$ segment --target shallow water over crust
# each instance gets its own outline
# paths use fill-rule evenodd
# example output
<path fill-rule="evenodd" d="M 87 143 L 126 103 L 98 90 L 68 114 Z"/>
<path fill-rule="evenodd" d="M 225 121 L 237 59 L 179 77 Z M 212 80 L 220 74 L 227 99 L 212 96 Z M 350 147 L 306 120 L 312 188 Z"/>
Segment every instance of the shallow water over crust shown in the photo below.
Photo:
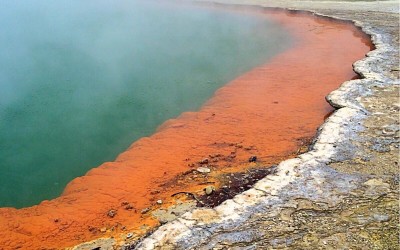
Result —
<path fill-rule="evenodd" d="M 61 197 L 30 208 L 17 210 L 13 209 L 0 209 L 0 245 L 6 248 L 57 248 L 69 246 L 100 237 L 113 236 L 117 238 L 128 232 L 143 233 L 151 226 L 159 224 L 148 213 L 142 214 L 141 210 L 155 205 L 155 201 L 160 199 L 164 201 L 163 206 L 171 204 L 170 194 L 180 191 L 198 191 L 205 185 L 192 180 L 171 182 L 177 175 L 195 168 L 204 163 L 204 158 L 219 155 L 218 161 L 207 163 L 214 173 L 240 169 L 242 167 L 273 164 L 296 153 L 303 139 L 313 137 L 317 129 L 322 123 L 325 115 L 333 110 L 323 98 L 330 92 L 335 89 L 344 81 L 355 77 L 351 64 L 365 55 L 370 49 L 370 44 L 358 29 L 347 23 L 328 20 L 300 13 L 291 13 L 280 11 L 262 11 L 250 10 L 242 15 L 252 14 L 261 15 L 280 23 L 296 37 L 297 41 L 294 47 L 277 56 L 267 63 L 244 74 L 218 90 L 212 98 L 197 112 L 183 114 L 177 118 L 166 122 L 159 128 L 158 132 L 147 138 L 143 138 L 136 142 L 113 162 L 108 162 L 90 171 L 86 176 L 73 180 L 67 187 Z M 257 156 L 257 163 L 248 162 L 250 156 Z M 114 210 L 114 216 L 106 215 L 110 210 Z M 125 209 L 128 202 L 134 209 Z M 162 186 L 167 182 L 172 184 Z"/>

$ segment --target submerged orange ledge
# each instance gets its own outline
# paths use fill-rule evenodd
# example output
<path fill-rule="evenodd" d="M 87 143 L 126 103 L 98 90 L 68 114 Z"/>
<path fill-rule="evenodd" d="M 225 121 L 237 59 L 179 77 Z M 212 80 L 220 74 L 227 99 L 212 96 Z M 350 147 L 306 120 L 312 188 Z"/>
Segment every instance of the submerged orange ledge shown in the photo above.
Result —
<path fill-rule="evenodd" d="M 67 247 L 101 237 L 117 236 L 122 232 L 144 232 L 143 224 L 153 227 L 159 223 L 148 214 L 140 214 L 141 210 L 154 205 L 156 200 L 161 199 L 167 201 L 165 205 L 171 204 L 170 196 L 173 192 L 199 189 L 199 185 L 189 186 L 177 183 L 162 186 L 163 183 L 171 182 L 177 175 L 197 167 L 197 163 L 210 155 L 229 156 L 234 150 L 236 158 L 222 158 L 212 166 L 215 171 L 234 171 L 240 168 L 249 166 L 248 160 L 250 156 L 257 155 L 259 164 L 270 165 L 295 155 L 301 139 L 314 136 L 318 127 L 322 124 L 325 116 L 333 110 L 323 98 L 331 91 L 339 87 L 341 83 L 357 76 L 352 69 L 352 63 L 362 58 L 372 47 L 369 38 L 351 23 L 334 21 L 330 19 L 316 17 L 309 14 L 273 10 L 234 8 L 229 11 L 240 11 L 244 14 L 252 14 L 261 15 L 278 23 L 295 37 L 295 45 L 266 63 L 239 77 L 218 90 L 212 98 L 197 112 L 185 113 L 175 119 L 165 122 L 156 133 L 149 137 L 140 139 L 134 143 L 113 162 L 107 162 L 70 182 L 61 197 L 31 207 L 22 209 L 0 208 L 0 249 L 55 249 Z M 106 215 L 111 209 L 116 211 L 114 218 Z M 134 209 L 123 209 L 128 202 Z"/>

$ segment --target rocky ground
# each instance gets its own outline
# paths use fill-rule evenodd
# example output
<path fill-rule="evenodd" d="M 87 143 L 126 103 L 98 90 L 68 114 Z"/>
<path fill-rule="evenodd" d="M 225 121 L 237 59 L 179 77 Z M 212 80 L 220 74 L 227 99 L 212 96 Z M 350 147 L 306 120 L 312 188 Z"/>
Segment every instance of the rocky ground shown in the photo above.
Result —
<path fill-rule="evenodd" d="M 399 109 L 399 7 L 396 1 L 341 2 L 329 1 L 277 1 L 259 0 L 233 1 L 226 0 L 218 2 L 233 4 L 247 4 L 271 7 L 280 7 L 307 10 L 320 14 L 348 20 L 355 20 L 357 25 L 362 27 L 365 32 L 371 35 L 377 49 L 369 53 L 367 58 L 354 64 L 354 70 L 365 78 L 347 82 L 327 97 L 328 101 L 338 109 L 320 129 L 318 135 L 309 151 L 294 159 L 285 161 L 278 165 L 275 172 L 258 182 L 253 188 L 214 208 L 200 208 L 193 210 L 166 224 L 142 241 L 126 243 L 122 249 L 399 249 Z M 113 242 L 105 240 L 98 249 L 112 249 Z M 97 244 L 88 243 L 76 249 L 96 249 Z"/>

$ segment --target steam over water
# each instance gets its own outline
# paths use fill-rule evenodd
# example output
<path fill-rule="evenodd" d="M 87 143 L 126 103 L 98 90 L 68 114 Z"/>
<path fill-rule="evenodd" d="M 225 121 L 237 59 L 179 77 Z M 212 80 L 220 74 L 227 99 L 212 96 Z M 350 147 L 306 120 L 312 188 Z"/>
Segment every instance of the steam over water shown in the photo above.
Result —
<path fill-rule="evenodd" d="M 291 42 L 286 32 L 276 25 L 260 17 L 200 8 L 153 2 L 89 0 L 66 0 L 16 1 L 0 0 L 0 206 L 22 207 L 36 204 L 43 200 L 58 196 L 69 181 L 106 161 L 111 161 L 134 141 L 141 137 L 150 135 L 164 121 L 186 111 L 196 111 L 220 87 L 237 76 L 264 62 L 290 46 Z"/>

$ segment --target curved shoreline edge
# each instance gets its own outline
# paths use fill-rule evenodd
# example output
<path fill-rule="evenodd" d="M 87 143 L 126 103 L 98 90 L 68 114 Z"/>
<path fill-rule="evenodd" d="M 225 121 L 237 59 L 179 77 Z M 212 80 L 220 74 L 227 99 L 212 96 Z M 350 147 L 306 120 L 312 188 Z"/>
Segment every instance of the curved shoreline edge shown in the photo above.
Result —
<path fill-rule="evenodd" d="M 326 248 L 332 246 L 367 246 L 365 236 L 361 242 L 356 236 L 361 235 L 371 222 L 373 226 L 379 225 L 383 234 L 392 232 L 395 242 L 382 237 L 382 241 L 374 241 L 370 247 L 376 249 L 388 249 L 398 247 L 398 187 L 399 183 L 398 166 L 394 163 L 395 153 L 390 151 L 398 141 L 398 124 L 394 126 L 384 119 L 383 124 L 379 123 L 380 118 L 388 112 L 395 116 L 399 110 L 399 105 L 394 105 L 396 112 L 392 112 L 382 99 L 398 100 L 399 78 L 395 74 L 398 63 L 396 43 L 398 32 L 391 35 L 389 31 L 376 26 L 373 22 L 368 22 L 368 15 L 364 17 L 346 13 L 333 14 L 325 10 L 314 10 L 310 7 L 305 6 L 308 11 L 317 15 L 343 20 L 351 21 L 371 37 L 376 49 L 368 53 L 366 58 L 354 63 L 354 70 L 364 78 L 346 82 L 326 97 L 327 101 L 337 109 L 320 128 L 310 151 L 295 158 L 280 163 L 277 172 L 258 182 L 255 187 L 243 193 L 213 209 L 200 208 L 186 213 L 178 219 L 164 225 L 140 242 L 131 242 L 127 240 L 121 249 L 208 249 L 222 247 L 241 249 L 248 249 L 289 247 L 307 249 L 313 249 L 317 246 Z M 92 249 L 101 245 L 101 249 L 114 249 L 115 239 L 103 238 L 82 244 L 72 249 Z M 298 228 L 300 224 L 307 225 L 312 234 Z M 344 224 L 347 233 L 339 232 L 343 221 L 349 224 Z M 376 163 L 382 164 L 376 169 L 368 169 Z M 345 241 L 342 236 L 349 236 L 353 243 Z M 326 231 L 333 231 L 328 236 Z M 372 209 L 371 215 L 366 211 Z"/>
<path fill-rule="evenodd" d="M 368 53 L 366 58 L 354 63 L 354 70 L 361 75 L 364 79 L 351 80 L 342 84 L 340 88 L 327 95 L 327 100 L 333 107 L 338 108 L 319 129 L 318 134 L 310 151 L 295 158 L 280 163 L 275 174 L 268 176 L 259 182 L 251 189 L 243 193 L 213 209 L 206 208 L 196 209 L 185 214 L 180 218 L 161 227 L 137 245 L 126 245 L 127 249 L 195 249 L 208 249 L 219 246 L 260 246 L 264 241 L 258 240 L 264 236 L 263 232 L 266 228 L 249 228 L 245 231 L 246 223 L 253 226 L 257 224 L 255 218 L 269 218 L 272 222 L 275 217 L 280 219 L 281 223 L 293 221 L 293 214 L 302 209 L 307 209 L 317 211 L 327 211 L 336 208 L 348 198 L 370 199 L 378 202 L 383 197 L 396 201 L 398 197 L 398 177 L 389 174 L 359 173 L 347 173 L 336 170 L 329 165 L 360 158 L 366 150 L 362 144 L 368 139 L 364 133 L 368 129 L 364 125 L 369 118 L 378 115 L 367 108 L 362 98 L 373 97 L 379 97 L 378 91 L 384 91 L 399 85 L 399 80 L 392 76 L 388 75 L 390 64 L 396 64 L 397 60 L 394 55 L 398 55 L 398 50 L 392 40 L 391 35 L 367 22 L 342 17 L 313 10 L 308 11 L 316 15 L 351 21 L 371 37 L 376 49 Z M 286 246 L 296 246 L 295 239 L 290 242 L 281 238 L 276 237 L 275 241 L 269 240 L 269 246 L 273 247 Z M 380 214 L 371 218 L 379 223 L 398 221 L 395 214 L 386 215 Z M 313 246 L 330 244 L 329 240 L 320 239 L 313 242 Z M 391 144 L 397 142 L 395 134 L 399 132 L 394 126 L 393 131 Z M 398 227 L 393 229 L 396 235 L 398 235 Z M 371 86 L 381 90 L 372 90 Z"/>
<path fill-rule="evenodd" d="M 113 162 L 107 162 L 71 182 L 67 187 L 64 195 L 54 200 L 44 201 L 38 206 L 19 210 L 7 208 L 0 209 L 1 244 L 4 249 L 28 248 L 33 249 L 61 249 L 100 238 L 110 238 L 117 241 L 113 248 L 119 248 L 122 242 L 132 243 L 161 225 L 176 218 L 193 208 L 193 199 L 183 196 L 177 197 L 173 196 L 178 190 L 190 191 L 201 197 L 207 184 L 213 184 L 217 191 L 204 199 L 221 202 L 220 192 L 228 188 L 230 195 L 240 191 L 234 186 L 238 181 L 241 190 L 252 187 L 238 176 L 249 176 L 252 167 L 275 165 L 283 160 L 295 157 L 310 144 L 309 139 L 314 137 L 317 129 L 333 109 L 323 98 L 336 88 L 345 80 L 358 78 L 351 66 L 353 62 L 362 58 L 372 47 L 369 37 L 348 22 L 334 22 L 326 18 L 319 18 L 304 12 L 295 13 L 279 10 L 268 11 L 249 8 L 249 15 L 255 14 L 276 21 L 296 38 L 296 46 L 224 86 L 197 112 L 184 113 L 176 119 L 170 120 L 155 134 L 136 142 Z M 203 166 L 206 156 L 211 173 L 198 175 L 196 167 Z M 249 168 L 248 173 L 219 176 L 219 170 L 232 172 Z M 246 9 L 239 7 L 226 10 L 246 14 Z M 209 5 L 200 7 L 220 9 L 224 12 L 226 7 Z M 257 156 L 257 163 L 248 163 L 251 156 Z M 196 169 L 195 171 L 180 173 L 189 169 Z"/>

